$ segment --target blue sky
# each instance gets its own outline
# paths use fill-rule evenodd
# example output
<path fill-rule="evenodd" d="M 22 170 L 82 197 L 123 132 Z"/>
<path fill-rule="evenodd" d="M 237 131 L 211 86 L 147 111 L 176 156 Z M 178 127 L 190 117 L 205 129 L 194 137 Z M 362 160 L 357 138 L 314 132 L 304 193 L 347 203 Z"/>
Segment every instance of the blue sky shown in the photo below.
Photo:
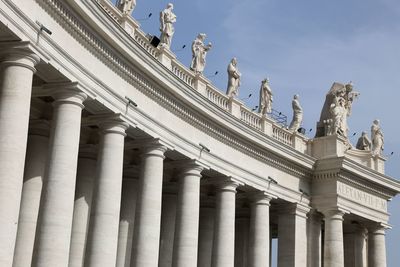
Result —
<path fill-rule="evenodd" d="M 213 42 L 213 48 L 208 54 L 205 75 L 210 77 L 215 71 L 219 71 L 219 75 L 209 78 L 225 93 L 227 80 L 226 67 L 232 57 L 237 57 L 242 79 L 239 98 L 244 98 L 252 92 L 253 97 L 244 101 L 250 107 L 258 106 L 258 93 L 261 80 L 269 76 L 274 96 L 273 108 L 283 112 L 291 118 L 291 100 L 293 95 L 298 93 L 304 110 L 304 127 L 308 129 L 315 128 L 326 93 L 334 81 L 343 82 L 353 81 L 356 90 L 362 94 L 353 106 L 353 113 L 349 121 L 350 132 L 359 134 L 363 129 L 369 131 L 373 119 L 379 118 L 385 135 L 385 154 L 395 153 L 389 159 L 386 165 L 386 173 L 390 176 L 400 178 L 400 140 L 397 135 L 400 130 L 399 121 L 396 117 L 400 94 L 400 2 L 396 0 L 338 0 L 334 1 L 318 0 L 297 1 L 279 0 L 243 0 L 239 1 L 215 0 L 179 0 L 171 2 L 175 5 L 174 11 L 177 16 L 176 30 L 172 43 L 172 50 L 177 50 L 186 44 L 186 49 L 176 52 L 178 59 L 188 66 L 191 59 L 190 44 L 198 32 L 207 33 L 207 41 Z M 152 0 L 137 0 L 137 6 L 132 15 L 137 19 L 145 18 L 150 13 L 154 13 L 150 20 L 140 21 L 143 31 L 158 36 L 159 30 L 158 12 L 165 7 L 168 1 Z M 400 255 L 397 250 L 400 243 L 400 197 L 393 199 L 390 205 L 391 223 L 394 227 L 387 236 L 388 258 L 388 267 L 394 267 L 400 260 Z M 352 137 L 351 142 L 356 143 L 356 137 Z"/>

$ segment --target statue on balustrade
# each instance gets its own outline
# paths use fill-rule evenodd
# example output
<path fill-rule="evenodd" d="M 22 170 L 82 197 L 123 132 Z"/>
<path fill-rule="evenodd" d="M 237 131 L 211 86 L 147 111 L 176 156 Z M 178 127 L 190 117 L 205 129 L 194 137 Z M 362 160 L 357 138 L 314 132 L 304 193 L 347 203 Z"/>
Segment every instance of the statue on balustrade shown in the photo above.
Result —
<path fill-rule="evenodd" d="M 192 70 L 197 74 L 201 74 L 204 70 L 206 62 L 206 58 L 207 52 L 211 49 L 212 45 L 210 42 L 208 45 L 203 44 L 206 37 L 206 34 L 202 33 L 200 33 L 193 42 L 192 45 L 192 60 L 190 68 Z"/>
<path fill-rule="evenodd" d="M 238 95 L 238 90 L 240 86 L 241 80 L 240 82 L 241 76 L 241 74 L 238 69 L 237 64 L 237 59 L 233 57 L 229 64 L 227 69 L 228 75 L 228 80 L 227 93 L 226 93 L 229 98 L 237 97 Z"/>
<path fill-rule="evenodd" d="M 380 121 L 378 120 L 374 120 L 372 125 L 371 128 L 372 149 L 372 154 L 375 155 L 382 155 L 382 153 L 384 149 L 384 136 L 380 126 Z"/>
<path fill-rule="evenodd" d="M 270 79 L 266 78 L 261 82 L 260 92 L 259 107 L 259 113 L 263 115 L 267 114 L 272 112 L 272 108 L 273 96 L 272 91 L 269 84 L 269 80 Z"/>
<path fill-rule="evenodd" d="M 360 150 L 369 151 L 371 150 L 371 142 L 367 134 L 367 132 L 363 131 L 361 136 L 359 138 L 356 145 L 356 149 Z"/>
<path fill-rule="evenodd" d="M 136 5 L 136 0 L 117 0 L 117 4 L 116 5 L 119 10 L 125 15 L 130 16 Z"/>
<path fill-rule="evenodd" d="M 319 122 L 317 124 L 317 128 L 316 137 L 319 137 L 336 134 L 340 135 L 348 139 L 348 132 L 347 117 L 351 116 L 352 105 L 353 101 L 359 96 L 359 93 L 353 91 L 353 85 L 351 82 L 345 85 L 337 82 L 335 82 L 327 94 L 324 105 L 322 109 Z"/>
<path fill-rule="evenodd" d="M 289 130 L 293 131 L 297 131 L 300 127 L 303 119 L 303 110 L 300 104 L 299 99 L 299 95 L 295 94 L 293 98 L 292 103 L 293 114 L 293 118 L 291 123 L 289 127 Z"/>
<path fill-rule="evenodd" d="M 174 35 L 174 27 L 173 25 L 176 21 L 176 15 L 172 12 L 173 8 L 173 4 L 169 3 L 165 9 L 161 12 L 160 13 L 160 29 L 161 33 L 160 40 L 161 45 L 165 47 L 170 48 L 173 35 Z"/>

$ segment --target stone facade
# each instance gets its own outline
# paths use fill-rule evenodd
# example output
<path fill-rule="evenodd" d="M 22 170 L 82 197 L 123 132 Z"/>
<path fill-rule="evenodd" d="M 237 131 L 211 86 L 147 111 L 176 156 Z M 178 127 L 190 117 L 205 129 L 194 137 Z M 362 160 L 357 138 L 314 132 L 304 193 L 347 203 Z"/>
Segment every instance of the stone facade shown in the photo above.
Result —
<path fill-rule="evenodd" d="M 88 1 L 34 0 L 18 1 L 2 0 L 0 7 L 0 266 L 61 266 L 201 267 L 270 266 L 270 241 L 278 239 L 278 267 L 341 267 L 386 266 L 385 230 L 389 228 L 387 202 L 400 192 L 400 183 L 384 174 L 384 158 L 369 151 L 348 150 L 347 140 L 336 134 L 310 139 L 301 134 L 283 128 L 267 116 L 252 111 L 237 99 L 230 99 L 203 76 L 184 67 L 167 47 L 154 47 L 133 18 L 125 16 L 107 0 Z M 46 25 L 35 23 L 37 17 Z"/>

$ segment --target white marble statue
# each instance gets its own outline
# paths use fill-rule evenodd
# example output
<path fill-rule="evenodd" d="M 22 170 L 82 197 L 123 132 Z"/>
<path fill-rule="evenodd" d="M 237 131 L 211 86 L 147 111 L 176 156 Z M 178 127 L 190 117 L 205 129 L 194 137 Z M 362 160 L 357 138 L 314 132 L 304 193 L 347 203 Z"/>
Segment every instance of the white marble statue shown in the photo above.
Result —
<path fill-rule="evenodd" d="M 345 85 L 340 83 L 335 82 L 327 94 L 323 108 L 321 112 L 320 120 L 317 124 L 317 130 L 316 137 L 318 137 L 335 134 L 339 134 L 347 139 L 348 137 L 348 132 L 347 117 L 351 116 L 352 105 L 353 101 L 359 96 L 359 93 L 353 91 L 353 85 L 351 82 Z"/>
<path fill-rule="evenodd" d="M 259 107 L 259 113 L 261 113 L 263 115 L 267 114 L 272 112 L 272 108 L 273 96 L 272 91 L 269 84 L 269 80 L 270 79 L 266 78 L 261 82 L 260 92 Z"/>
<path fill-rule="evenodd" d="M 371 142 L 367 134 L 367 132 L 363 131 L 361 136 L 359 138 L 356 145 L 356 149 L 360 150 L 369 151 L 371 150 Z"/>
<path fill-rule="evenodd" d="M 165 9 L 161 12 L 160 13 L 160 29 L 161 33 L 160 40 L 161 45 L 166 46 L 164 47 L 170 48 L 172 39 L 174 32 L 174 27 L 173 25 L 176 21 L 176 15 L 172 12 L 173 8 L 173 4 L 169 3 Z"/>
<path fill-rule="evenodd" d="M 293 114 L 293 118 L 291 123 L 289 127 L 289 130 L 293 131 L 297 131 L 300 127 L 303 119 L 303 110 L 300 104 L 299 99 L 299 95 L 295 94 L 293 98 L 292 103 Z"/>
<path fill-rule="evenodd" d="M 382 152 L 384 148 L 384 138 L 383 133 L 380 126 L 380 121 L 378 120 L 374 120 L 372 125 L 371 128 L 372 149 L 372 154 L 375 155 L 382 155 Z"/>
<path fill-rule="evenodd" d="M 237 59 L 233 57 L 229 64 L 227 69 L 228 75 L 228 80 L 227 93 L 226 93 L 229 98 L 236 97 L 238 96 L 238 90 L 240 86 L 241 80 L 241 74 L 238 69 L 237 64 Z"/>
<path fill-rule="evenodd" d="M 131 15 L 132 12 L 136 6 L 136 0 L 117 0 L 117 1 L 116 5 L 119 10 L 125 15 Z"/>
<path fill-rule="evenodd" d="M 192 70 L 197 74 L 201 74 L 204 70 L 206 62 L 206 56 L 207 52 L 211 49 L 212 45 L 210 42 L 208 45 L 203 44 L 206 37 L 206 34 L 202 33 L 200 33 L 193 42 L 192 45 L 192 60 L 190 68 Z"/>

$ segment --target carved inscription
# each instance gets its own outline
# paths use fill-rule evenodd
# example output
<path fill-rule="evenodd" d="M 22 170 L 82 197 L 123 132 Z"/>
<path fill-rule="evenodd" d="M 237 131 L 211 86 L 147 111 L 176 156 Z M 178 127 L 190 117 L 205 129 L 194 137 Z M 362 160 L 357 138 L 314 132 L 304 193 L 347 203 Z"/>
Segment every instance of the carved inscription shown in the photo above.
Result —
<path fill-rule="evenodd" d="M 387 212 L 387 201 L 383 199 L 357 189 L 350 186 L 342 183 L 338 183 L 338 191 L 339 195 L 340 195 L 356 202 L 374 209 L 382 211 Z"/>

